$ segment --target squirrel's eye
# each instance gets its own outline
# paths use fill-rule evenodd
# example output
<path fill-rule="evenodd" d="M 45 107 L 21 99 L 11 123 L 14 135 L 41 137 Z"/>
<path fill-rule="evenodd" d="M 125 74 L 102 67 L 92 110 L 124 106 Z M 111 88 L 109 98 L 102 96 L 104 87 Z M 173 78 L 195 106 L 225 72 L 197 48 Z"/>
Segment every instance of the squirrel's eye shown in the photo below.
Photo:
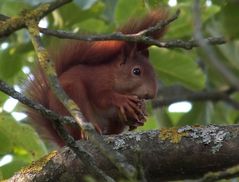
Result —
<path fill-rule="evenodd" d="M 141 73 L 141 72 L 140 68 L 134 68 L 132 71 L 135 76 L 136 74 L 138 77 Z"/>

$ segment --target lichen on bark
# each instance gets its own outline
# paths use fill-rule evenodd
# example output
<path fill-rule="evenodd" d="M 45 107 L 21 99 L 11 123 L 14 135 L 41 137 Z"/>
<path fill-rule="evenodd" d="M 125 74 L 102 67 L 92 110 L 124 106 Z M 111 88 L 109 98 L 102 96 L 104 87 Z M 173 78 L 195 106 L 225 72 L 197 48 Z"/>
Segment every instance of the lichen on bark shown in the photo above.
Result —
<path fill-rule="evenodd" d="M 53 151 L 51 152 L 47 155 L 36 161 L 31 163 L 29 166 L 25 167 L 20 170 L 20 173 L 26 174 L 27 173 L 35 173 L 40 172 L 49 161 L 51 161 L 51 159 L 57 155 L 57 151 Z"/>

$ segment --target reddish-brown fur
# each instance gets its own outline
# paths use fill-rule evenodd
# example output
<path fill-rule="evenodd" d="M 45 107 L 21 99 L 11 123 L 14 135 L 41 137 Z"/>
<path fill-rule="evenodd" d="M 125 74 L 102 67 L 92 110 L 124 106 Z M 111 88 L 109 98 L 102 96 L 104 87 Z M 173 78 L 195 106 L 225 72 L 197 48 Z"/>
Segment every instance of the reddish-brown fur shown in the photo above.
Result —
<path fill-rule="evenodd" d="M 153 69 L 148 60 L 148 46 L 141 43 L 130 43 L 122 41 L 107 41 L 93 42 L 69 41 L 60 49 L 59 53 L 52 54 L 52 57 L 55 62 L 57 74 L 61 85 L 69 96 L 78 104 L 87 121 L 92 122 L 99 132 L 103 134 L 116 134 L 122 132 L 126 126 L 130 126 L 131 129 L 143 124 L 145 120 L 144 115 L 143 103 L 142 99 L 151 99 L 156 95 L 157 85 Z M 48 108 L 57 112 L 62 115 L 70 115 L 64 107 L 53 94 L 49 87 L 45 77 L 38 65 L 34 74 L 34 80 L 28 81 L 26 91 L 31 98 Z M 142 19 L 135 20 L 131 20 L 124 26 L 117 30 L 127 34 L 137 33 L 156 24 L 161 20 L 166 19 L 166 13 L 158 10 L 150 13 Z M 28 114 L 32 121 L 37 127 L 41 135 L 50 139 L 61 145 L 63 144 L 62 140 L 59 138 L 50 121 L 45 119 L 33 110 L 28 109 Z M 77 139 L 81 139 L 81 133 L 78 127 L 66 126 L 70 133 Z M 149 35 L 154 38 L 160 38 L 165 30 L 161 30 Z M 138 70 L 142 71 L 139 76 L 132 73 Z"/>

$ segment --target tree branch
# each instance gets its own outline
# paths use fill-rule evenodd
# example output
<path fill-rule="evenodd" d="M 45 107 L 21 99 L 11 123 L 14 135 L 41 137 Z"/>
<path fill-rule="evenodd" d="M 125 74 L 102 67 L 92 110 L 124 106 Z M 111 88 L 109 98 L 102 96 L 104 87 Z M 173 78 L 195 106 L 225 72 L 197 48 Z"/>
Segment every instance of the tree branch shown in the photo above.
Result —
<path fill-rule="evenodd" d="M 157 40 L 137 34 L 123 34 L 120 32 L 116 32 L 111 34 L 101 35 L 85 35 L 68 32 L 60 30 L 52 30 L 44 28 L 40 28 L 40 32 L 45 34 L 48 35 L 54 36 L 58 38 L 65 39 L 70 39 L 86 41 L 98 41 L 115 40 L 119 40 L 131 42 L 141 42 L 150 45 L 152 45 L 163 48 L 182 48 L 188 50 L 199 46 L 198 42 L 194 40 L 185 41 L 183 40 L 161 41 Z M 225 44 L 226 42 L 224 38 L 222 37 L 209 37 L 204 40 L 209 44 L 212 45 L 216 45 Z"/>
<path fill-rule="evenodd" d="M 26 19 L 29 18 L 29 17 L 38 21 L 42 18 L 56 9 L 72 1 L 73 0 L 57 0 L 50 3 L 47 3 L 41 4 L 35 8 L 31 10 L 24 11 L 23 10 L 22 15 L 11 17 L 6 16 L 1 14 L 0 19 L 1 20 L 2 20 L 1 24 L 0 33 L 0 37 L 3 37 L 8 36 L 12 33 L 18 30 L 26 27 Z"/>
<path fill-rule="evenodd" d="M 114 148 L 114 150 L 124 154 L 129 162 L 134 163 L 141 163 L 146 176 L 146 180 L 153 182 L 186 179 L 192 179 L 199 178 L 206 173 L 210 171 L 216 171 L 224 169 L 239 163 L 239 155 L 238 151 L 239 145 L 239 125 L 223 126 L 210 125 L 205 127 L 192 127 L 188 126 L 177 129 L 166 129 L 136 133 L 136 132 L 127 133 L 115 136 L 111 136 L 105 137 L 105 141 Z M 37 181 L 48 178 L 48 180 L 52 179 L 51 176 L 58 172 L 56 169 L 62 167 L 63 169 L 61 173 L 54 180 L 61 181 L 70 176 L 72 181 L 79 181 L 87 172 L 69 148 L 65 148 L 54 157 L 46 164 L 42 166 L 42 170 L 37 173 L 27 172 L 29 173 L 19 173 L 12 178 L 11 181 L 15 179 L 30 179 L 34 178 Z M 122 177 L 119 173 L 108 160 L 100 155 L 97 147 L 86 141 L 79 141 L 79 144 L 89 151 L 99 166 L 104 172 L 117 179 Z"/>
<path fill-rule="evenodd" d="M 201 101 L 199 102 L 208 101 L 216 102 L 219 101 L 224 101 L 228 103 L 234 107 L 234 108 L 239 109 L 239 103 L 235 101 L 230 98 L 230 95 L 236 92 L 237 90 L 234 88 L 228 88 L 224 90 L 208 91 L 195 92 L 189 91 L 188 90 L 182 93 L 178 94 L 167 94 L 165 95 L 159 91 L 160 94 L 158 99 L 152 101 L 153 108 L 164 107 L 162 106 L 167 106 L 173 103 L 183 101 L 189 101 L 194 102 Z M 167 91 L 168 92 L 169 92 L 168 88 Z M 175 90 L 175 88 L 172 89 Z"/>
<path fill-rule="evenodd" d="M 161 21 L 153 27 L 150 27 L 138 33 L 134 34 L 123 34 L 120 32 L 116 32 L 111 34 L 101 35 L 85 35 L 68 32 L 60 30 L 52 30 L 44 28 L 39 28 L 40 32 L 49 35 L 64 39 L 70 39 L 86 41 L 98 41 L 115 40 L 119 40 L 131 42 L 141 42 L 150 45 L 154 45 L 158 47 L 169 48 L 183 48 L 188 50 L 199 46 L 198 42 L 194 40 L 184 41 L 184 40 L 162 41 L 156 40 L 149 37 L 146 35 L 161 29 L 168 25 L 177 19 L 180 11 L 178 10 L 173 16 L 164 21 Z M 214 45 L 219 44 L 223 44 L 226 42 L 224 38 L 220 37 L 210 37 L 205 39 L 205 41 L 209 44 Z"/>

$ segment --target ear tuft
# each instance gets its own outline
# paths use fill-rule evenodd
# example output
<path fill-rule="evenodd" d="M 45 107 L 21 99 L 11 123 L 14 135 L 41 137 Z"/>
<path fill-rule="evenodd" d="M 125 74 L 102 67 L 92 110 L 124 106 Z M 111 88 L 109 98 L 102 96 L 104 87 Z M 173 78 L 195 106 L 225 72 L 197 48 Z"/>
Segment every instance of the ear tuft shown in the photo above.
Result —
<path fill-rule="evenodd" d="M 140 32 L 144 30 L 154 26 L 160 22 L 166 20 L 168 16 L 168 12 L 165 10 L 161 9 L 157 9 L 150 12 L 145 16 L 141 18 L 131 18 L 125 25 L 118 29 L 118 31 L 123 33 L 126 34 L 135 34 Z M 152 38 L 157 39 L 161 38 L 164 34 L 166 30 L 166 28 L 165 28 L 158 30 L 148 35 L 148 36 Z M 141 43 L 138 43 L 137 45 L 137 49 L 140 50 L 147 49 L 149 46 L 145 44 Z"/>

